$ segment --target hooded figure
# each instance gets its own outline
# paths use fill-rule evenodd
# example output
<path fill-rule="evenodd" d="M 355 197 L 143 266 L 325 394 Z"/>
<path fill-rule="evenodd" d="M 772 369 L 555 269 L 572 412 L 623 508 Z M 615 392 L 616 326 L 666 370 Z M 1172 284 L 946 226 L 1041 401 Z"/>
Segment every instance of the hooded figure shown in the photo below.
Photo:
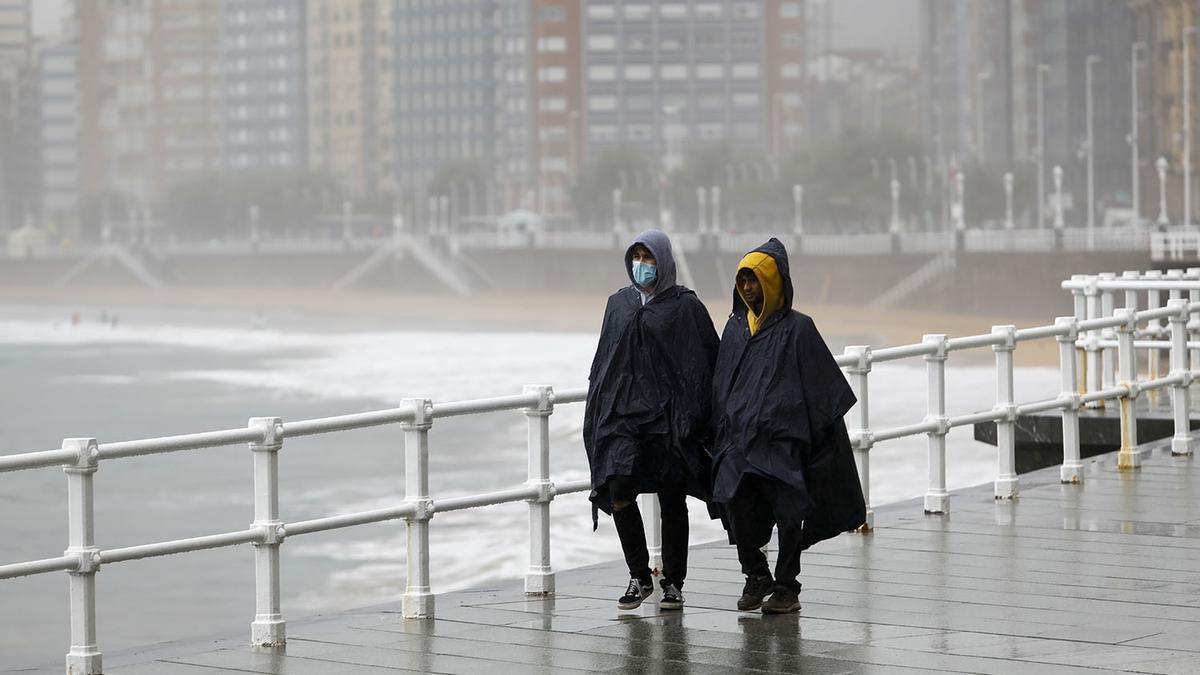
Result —
<path fill-rule="evenodd" d="M 747 584 L 737 607 L 777 613 L 799 610 L 799 553 L 817 542 L 857 528 L 865 522 L 866 507 L 843 418 L 857 400 L 811 318 L 792 309 L 793 291 L 785 247 L 774 237 L 740 261 L 731 314 L 723 331 L 713 384 L 714 439 L 712 500 L 722 508 L 731 543 L 735 543 Z M 779 525 L 780 541 L 774 580 L 760 549 L 768 542 L 773 525 Z"/>
<path fill-rule="evenodd" d="M 624 267 L 632 283 L 609 297 L 589 378 L 583 434 L 591 472 L 594 527 L 598 509 L 613 516 L 630 572 L 630 586 L 617 605 L 624 609 L 636 608 L 653 590 L 644 530 L 636 498 L 640 494 L 657 492 L 663 513 L 663 609 L 682 607 L 681 589 L 686 573 L 688 525 L 685 495 L 707 500 L 711 479 L 710 471 L 712 374 L 719 342 L 708 311 L 693 291 L 675 283 L 675 264 L 668 235 L 657 229 L 639 234 L 624 255 Z"/>

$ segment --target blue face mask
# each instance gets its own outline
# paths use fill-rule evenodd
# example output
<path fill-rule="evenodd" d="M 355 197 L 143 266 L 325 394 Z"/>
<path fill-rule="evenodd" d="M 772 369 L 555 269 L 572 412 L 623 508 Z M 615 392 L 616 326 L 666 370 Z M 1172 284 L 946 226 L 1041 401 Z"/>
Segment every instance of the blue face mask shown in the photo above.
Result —
<path fill-rule="evenodd" d="M 644 288 L 654 283 L 657 277 L 656 265 L 643 262 L 632 262 L 631 267 L 632 275 L 637 285 Z"/>

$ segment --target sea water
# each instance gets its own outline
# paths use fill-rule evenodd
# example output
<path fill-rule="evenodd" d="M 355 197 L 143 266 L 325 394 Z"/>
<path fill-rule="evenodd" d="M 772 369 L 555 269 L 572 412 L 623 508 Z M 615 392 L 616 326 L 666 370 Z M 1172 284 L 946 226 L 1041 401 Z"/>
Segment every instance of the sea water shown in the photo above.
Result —
<path fill-rule="evenodd" d="M 248 417 L 273 416 L 294 420 L 388 408 L 407 396 L 449 401 L 520 393 L 523 384 L 551 384 L 558 388 L 584 387 L 597 336 L 585 333 L 388 331 L 284 321 L 278 326 L 209 313 L 145 311 L 116 323 L 91 311 L 76 323 L 62 311 L 12 308 L 0 320 L 0 454 L 55 449 L 64 437 L 93 437 L 106 442 L 245 426 Z M 104 462 L 95 476 L 96 545 L 104 549 L 245 529 L 253 518 L 251 452 L 240 446 Z M 254 613 L 253 552 L 244 546 L 106 565 L 97 576 L 99 643 L 103 651 L 247 630 Z M 396 425 L 287 440 L 280 454 L 280 511 L 285 522 L 387 507 L 404 499 L 404 448 L 402 431 Z M 282 548 L 283 614 L 290 618 L 400 600 L 405 582 L 405 544 L 402 520 L 290 538 Z M 526 478 L 526 419 L 519 411 L 437 420 L 430 434 L 431 495 L 436 499 L 519 486 Z M 440 593 L 522 577 L 527 563 L 527 505 L 520 503 L 435 515 L 430 537 L 433 590 Z M 69 644 L 66 578 L 58 573 L 0 581 L 0 668 L 59 663 Z M 0 474 L 0 564 L 57 556 L 66 548 L 66 480 L 59 468 Z M 593 532 L 586 494 L 560 496 L 552 505 L 552 562 L 559 570 L 621 557 L 619 545 L 608 518 Z M 872 426 L 876 429 L 917 422 L 924 416 L 925 368 L 916 360 L 876 366 L 870 384 Z M 880 504 L 923 494 L 927 478 L 925 438 L 916 437 L 880 443 L 872 452 L 872 502 Z M 589 477 L 581 439 L 582 404 L 559 405 L 551 419 L 552 478 L 562 482 Z M 950 415 L 989 409 L 994 403 L 995 371 L 983 361 L 959 366 L 955 355 L 947 372 L 947 407 Z M 971 440 L 970 428 L 951 431 L 947 461 L 950 489 L 991 481 L 995 474 L 995 449 Z M 1018 400 L 1050 398 L 1058 392 L 1056 369 L 1018 369 Z M 692 543 L 720 539 L 724 534 L 699 503 L 690 501 Z M 835 326 L 822 326 L 835 352 L 841 349 Z M 613 578 L 614 595 L 625 580 Z"/>

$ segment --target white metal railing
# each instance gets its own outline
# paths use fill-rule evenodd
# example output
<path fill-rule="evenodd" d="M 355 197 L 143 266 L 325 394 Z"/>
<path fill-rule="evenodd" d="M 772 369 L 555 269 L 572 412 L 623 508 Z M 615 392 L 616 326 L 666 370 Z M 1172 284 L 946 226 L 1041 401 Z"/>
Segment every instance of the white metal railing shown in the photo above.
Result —
<path fill-rule="evenodd" d="M 867 530 L 874 526 L 870 494 L 870 452 L 877 442 L 925 434 L 928 448 L 928 484 L 924 500 L 925 513 L 948 513 L 950 496 L 946 488 L 946 434 L 953 428 L 994 421 L 997 426 L 997 474 L 993 491 L 998 500 L 1017 497 L 1020 483 L 1015 470 L 1015 427 L 1018 416 L 1060 410 L 1063 427 L 1063 462 L 1059 474 L 1064 483 L 1082 483 L 1078 410 L 1116 400 L 1120 407 L 1121 441 L 1117 465 L 1122 470 L 1138 468 L 1136 403 L 1143 392 L 1155 397 L 1161 389 L 1171 388 L 1175 429 L 1172 444 L 1173 454 L 1192 454 L 1193 437 L 1189 425 L 1189 387 L 1200 372 L 1200 268 L 1166 272 L 1127 272 L 1119 278 L 1112 274 L 1073 277 L 1061 285 L 1073 293 L 1075 315 L 1057 318 L 1053 324 L 1019 329 L 1012 325 L 994 326 L 990 333 L 956 338 L 930 333 L 919 343 L 876 349 L 864 345 L 848 346 L 836 362 L 846 370 L 859 402 L 848 415 L 848 425 L 868 509 Z M 918 357 L 926 361 L 926 416 L 918 422 L 885 429 L 871 429 L 869 376 L 874 364 Z M 997 383 L 996 403 L 991 410 L 954 415 L 946 412 L 945 366 L 951 352 L 989 347 L 995 352 Z M 1021 342 L 1053 338 L 1059 343 L 1061 393 L 1053 399 L 1018 402 L 1014 394 L 1014 352 Z M 1139 380 L 1136 351 L 1144 348 L 1148 355 L 1148 377 Z M 1158 369 L 1160 351 L 1170 351 L 1170 373 L 1163 377 Z M 1124 307 L 1114 308 L 1116 291 L 1124 291 Z M 1138 312 L 1138 297 L 1145 293 L 1148 307 Z M 1160 302 L 1163 290 L 1170 296 L 1165 308 Z"/>
<path fill-rule="evenodd" d="M 1200 258 L 1200 232 L 1170 230 L 1168 231 L 1155 231 L 1151 233 L 1149 241 L 1150 245 L 1151 259 L 1156 262 L 1167 261 L 1175 261 L 1187 259 L 1195 260 Z"/>
<path fill-rule="evenodd" d="M 583 401 L 586 389 L 553 390 L 549 385 L 529 385 L 522 394 L 485 399 L 437 403 L 424 399 L 405 399 L 398 408 L 284 423 L 279 417 L 252 417 L 246 428 L 101 444 L 95 438 L 65 438 L 61 449 L 0 456 L 0 473 L 60 465 L 68 475 L 68 547 L 61 556 L 0 565 L 0 579 L 67 570 L 70 584 L 71 645 L 66 657 L 67 673 L 101 674 L 102 655 L 97 643 L 95 575 L 101 565 L 199 550 L 250 544 L 255 547 L 256 613 L 251 629 L 253 645 L 284 644 L 286 632 L 280 605 L 280 546 L 285 538 L 388 520 L 405 519 L 407 528 L 407 582 L 403 600 L 403 616 L 412 618 L 433 617 L 435 596 L 430 588 L 428 525 L 433 514 L 521 501 L 529 502 L 529 540 L 530 564 L 524 580 L 527 594 L 552 594 L 556 577 L 550 562 L 550 503 L 558 495 L 590 491 L 590 479 L 555 483 L 550 478 L 549 418 L 556 405 Z M 94 539 L 93 478 L 102 461 L 231 445 L 246 442 L 254 457 L 254 521 L 244 530 L 102 550 Z M 388 424 L 399 424 L 405 436 L 405 499 L 396 506 L 287 523 L 280 519 L 278 454 L 285 439 Z M 528 419 L 528 480 L 522 485 L 494 492 L 435 500 L 429 494 L 428 435 L 435 419 L 520 409 Z M 657 517 L 657 502 L 648 494 L 647 518 Z"/>
<path fill-rule="evenodd" d="M 285 623 L 280 608 L 279 546 L 288 537 L 403 518 L 407 531 L 407 579 L 403 602 L 404 617 L 433 617 L 435 597 L 429 583 L 429 524 L 433 514 L 518 501 L 529 502 L 529 567 L 524 579 L 527 594 L 553 593 L 555 575 L 550 563 L 549 505 L 556 495 L 588 491 L 588 479 L 555 484 L 550 478 L 549 418 L 556 405 L 583 401 L 586 389 L 555 391 L 548 385 L 529 385 L 521 394 L 487 399 L 435 403 L 426 398 L 405 399 L 398 408 L 291 422 L 275 417 L 255 417 L 243 428 L 104 444 L 92 438 L 66 438 L 59 450 L 0 456 L 0 472 L 61 465 L 68 475 L 68 547 L 61 556 L 0 565 L 0 579 L 67 570 L 70 579 L 71 647 L 67 657 L 68 673 L 100 673 L 101 654 L 96 641 L 95 572 L 104 564 L 248 543 L 256 548 L 256 612 L 251 631 L 254 644 L 267 645 L 285 642 Z M 954 338 L 930 333 L 918 343 L 877 349 L 851 345 L 836 360 L 847 372 L 858 402 L 848 415 L 852 445 L 868 507 L 865 532 L 874 526 L 870 492 L 870 452 L 877 443 L 909 436 L 927 436 L 928 483 L 923 508 L 929 514 L 948 514 L 951 502 L 946 483 L 946 436 L 950 429 L 991 421 L 997 424 L 997 474 L 993 491 L 997 499 L 1012 499 L 1020 494 L 1015 465 L 1015 426 L 1018 416 L 1060 410 L 1063 424 L 1063 463 L 1059 474 L 1064 483 L 1082 483 L 1078 409 L 1117 400 L 1121 409 L 1120 470 L 1137 468 L 1137 402 L 1141 394 L 1171 389 L 1175 429 L 1171 444 L 1173 454 L 1192 454 L 1193 438 L 1189 425 L 1189 388 L 1200 371 L 1200 269 L 1072 277 L 1061 285 L 1073 293 L 1075 313 L 1047 325 L 1019 329 L 1010 325 L 994 326 L 989 333 Z M 244 443 L 254 454 L 254 521 L 244 530 L 110 549 L 98 548 L 93 533 L 93 477 L 102 461 Z M 285 439 L 398 423 L 405 434 L 405 500 L 388 508 L 286 523 L 279 512 L 278 453 Z M 429 494 L 428 435 L 435 419 L 520 409 L 528 420 L 528 479 L 524 484 L 496 492 L 435 500 Z M 917 422 L 875 430 L 870 426 L 870 374 L 874 364 L 920 357 L 926 362 L 926 415 Z M 949 414 L 946 408 L 946 366 L 952 352 L 990 347 L 995 353 L 998 390 L 991 410 Z M 1017 402 L 1014 392 L 1014 352 L 1020 343 L 1051 338 L 1059 343 L 1061 393 L 1049 399 Z M 658 557 L 657 502 L 651 498 L 647 504 L 652 556 Z M 1146 379 L 1139 379 L 1136 353 L 1139 348 L 1151 355 Z M 1158 370 L 1158 354 L 1170 353 L 1170 372 L 1164 376 Z M 1124 292 L 1124 307 L 1114 308 L 1116 292 Z M 1148 308 L 1138 311 L 1138 298 L 1145 293 Z"/>

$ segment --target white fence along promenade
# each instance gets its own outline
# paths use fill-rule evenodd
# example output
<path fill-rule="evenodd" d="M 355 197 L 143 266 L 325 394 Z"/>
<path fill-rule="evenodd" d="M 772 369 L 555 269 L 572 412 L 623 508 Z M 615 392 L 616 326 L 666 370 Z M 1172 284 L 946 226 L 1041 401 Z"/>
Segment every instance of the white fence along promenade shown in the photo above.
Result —
<path fill-rule="evenodd" d="M 578 403 L 587 397 L 584 389 L 555 390 L 549 385 L 528 385 L 520 395 L 441 403 L 421 398 L 404 399 L 398 408 L 287 423 L 277 417 L 251 417 L 248 427 L 113 443 L 90 438 L 67 438 L 57 450 L 0 455 L 0 473 L 58 466 L 66 472 L 69 519 L 66 550 L 59 556 L 0 565 L 0 579 L 66 570 L 70 587 L 71 643 L 66 658 L 66 673 L 102 673 L 102 656 L 96 630 L 96 573 L 102 565 L 213 548 L 250 544 L 255 548 L 256 613 L 251 625 L 252 644 L 277 645 L 286 642 L 286 623 L 280 607 L 280 547 L 290 537 L 403 518 L 407 532 L 407 576 L 402 615 L 413 620 L 435 615 L 435 594 L 430 586 L 429 531 L 433 514 L 526 500 L 529 505 L 529 565 L 525 577 L 526 594 L 549 594 L 555 591 L 555 574 L 551 563 L 550 504 L 557 495 L 589 491 L 589 480 L 555 483 L 550 474 L 549 418 L 557 404 Z M 1063 421 L 1062 482 L 1080 485 L 1083 477 L 1079 446 L 1079 411 L 1082 406 L 1118 402 L 1121 412 L 1120 470 L 1137 469 L 1137 400 L 1143 393 L 1171 389 L 1175 429 L 1171 445 L 1173 454 L 1192 454 L 1193 437 L 1189 428 L 1189 389 L 1200 368 L 1200 269 L 1075 277 L 1062 283 L 1074 295 L 1075 314 L 1035 327 L 995 326 L 989 333 L 952 338 L 940 333 L 926 334 L 920 343 L 881 348 L 849 346 L 836 362 L 845 369 L 859 402 L 849 415 L 848 426 L 869 512 L 863 533 L 874 527 L 870 498 L 870 454 L 875 445 L 898 437 L 927 436 L 928 485 L 924 499 L 925 514 L 946 514 L 951 508 L 946 482 L 946 434 L 953 428 L 985 422 L 997 423 L 997 471 L 993 492 L 998 500 L 1018 497 L 1020 480 L 1015 471 L 1015 424 L 1019 415 L 1059 410 Z M 254 457 L 254 521 L 244 530 L 117 548 L 101 548 L 94 538 L 93 478 L 101 463 L 112 460 L 231 445 L 247 443 Z M 286 439 L 398 423 L 405 437 L 405 499 L 387 508 L 286 523 L 279 511 L 278 454 Z M 512 410 L 524 413 L 528 426 L 528 479 L 524 484 L 489 493 L 436 500 L 429 492 L 429 432 L 436 419 Z M 870 374 L 874 364 L 920 357 L 926 362 L 926 416 L 900 427 L 873 429 L 870 423 Z M 952 352 L 990 347 L 995 353 L 997 384 L 995 406 L 989 410 L 949 414 L 946 408 L 946 366 Z M 1024 342 L 1055 338 L 1059 346 L 1062 393 L 1048 400 L 1015 401 L 1013 352 Z M 1136 351 L 1152 354 L 1146 379 L 1139 377 Z M 1170 372 L 1163 377 L 1157 367 L 1160 351 L 1170 352 Z M 649 495 L 645 518 L 657 526 L 657 502 Z M 658 557 L 659 529 L 651 526 L 651 554 Z M 1116 293 L 1123 292 L 1124 307 L 1115 308 Z M 1147 308 L 1137 309 L 1143 293 Z"/>

